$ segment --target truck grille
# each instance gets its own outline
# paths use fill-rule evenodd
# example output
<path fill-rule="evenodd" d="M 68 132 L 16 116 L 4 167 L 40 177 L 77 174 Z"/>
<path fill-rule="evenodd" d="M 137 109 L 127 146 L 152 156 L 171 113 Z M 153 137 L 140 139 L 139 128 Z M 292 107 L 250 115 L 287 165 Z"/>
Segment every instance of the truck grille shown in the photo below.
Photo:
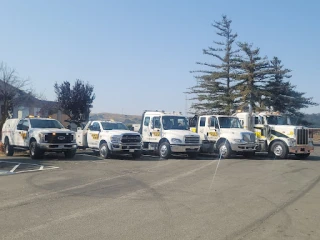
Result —
<path fill-rule="evenodd" d="M 73 139 L 73 135 L 72 134 L 68 134 L 68 135 L 64 133 L 56 133 L 54 136 L 53 133 L 49 133 L 45 135 L 45 141 L 49 143 L 71 143 Z"/>
<path fill-rule="evenodd" d="M 242 133 L 243 137 L 243 140 L 247 142 L 255 142 L 255 134 L 253 133 Z"/>
<path fill-rule="evenodd" d="M 128 133 L 127 135 L 123 135 L 121 139 L 121 142 L 124 143 L 136 143 L 141 142 L 141 139 L 139 135 L 130 134 L 130 136 Z"/>
<path fill-rule="evenodd" d="M 297 139 L 296 138 L 297 144 L 298 145 L 303 145 L 308 144 L 309 134 L 309 130 L 307 129 L 296 129 L 296 133 Z"/>
<path fill-rule="evenodd" d="M 199 144 L 200 140 L 200 137 L 198 136 L 185 136 L 185 143 L 188 144 Z"/>

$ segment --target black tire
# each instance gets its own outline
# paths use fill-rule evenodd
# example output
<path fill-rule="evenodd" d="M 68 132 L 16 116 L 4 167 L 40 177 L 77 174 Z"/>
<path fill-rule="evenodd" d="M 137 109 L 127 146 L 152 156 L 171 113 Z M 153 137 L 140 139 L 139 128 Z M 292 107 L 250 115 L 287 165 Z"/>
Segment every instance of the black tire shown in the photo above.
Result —
<path fill-rule="evenodd" d="M 271 146 L 270 150 L 270 154 L 273 158 L 274 157 L 278 158 L 283 159 L 287 158 L 288 154 L 288 150 L 286 145 L 282 142 L 280 141 L 276 141 L 278 142 L 274 142 Z"/>
<path fill-rule="evenodd" d="M 193 153 L 188 153 L 188 158 L 192 159 L 196 159 L 198 156 L 198 152 L 191 152 Z"/>
<path fill-rule="evenodd" d="M 159 152 L 160 158 L 167 159 L 171 156 L 171 148 L 169 143 L 167 142 L 162 142 L 159 147 Z"/>
<path fill-rule="evenodd" d="M 218 149 L 219 157 L 227 159 L 227 158 L 231 158 L 230 157 L 232 153 L 232 152 L 229 142 L 225 141 L 221 143 L 220 143 L 218 147 Z"/>
<path fill-rule="evenodd" d="M 136 152 L 132 153 L 132 158 L 135 159 L 140 159 L 142 154 L 141 151 L 134 151 Z"/>
<path fill-rule="evenodd" d="M 44 151 L 43 151 L 37 146 L 37 142 L 34 140 L 30 142 L 29 149 L 29 153 L 31 158 L 34 159 L 39 159 L 43 157 L 44 153 Z"/>
<path fill-rule="evenodd" d="M 14 152 L 14 148 L 10 145 L 9 140 L 6 138 L 4 145 L 4 149 L 6 157 L 7 156 L 13 156 Z"/>
<path fill-rule="evenodd" d="M 74 158 L 75 154 L 76 154 L 76 150 L 72 150 L 74 149 L 70 150 L 64 152 L 65 158 L 69 158 L 70 159 Z"/>
<path fill-rule="evenodd" d="M 246 158 L 253 158 L 255 156 L 255 152 L 243 152 L 242 155 Z"/>
<path fill-rule="evenodd" d="M 310 153 L 307 153 L 303 154 L 295 154 L 296 158 L 299 159 L 305 159 L 309 157 L 310 155 Z"/>
<path fill-rule="evenodd" d="M 101 157 L 105 159 L 109 158 L 111 154 L 109 149 L 107 143 L 102 143 L 101 145 L 100 143 L 99 152 Z"/>

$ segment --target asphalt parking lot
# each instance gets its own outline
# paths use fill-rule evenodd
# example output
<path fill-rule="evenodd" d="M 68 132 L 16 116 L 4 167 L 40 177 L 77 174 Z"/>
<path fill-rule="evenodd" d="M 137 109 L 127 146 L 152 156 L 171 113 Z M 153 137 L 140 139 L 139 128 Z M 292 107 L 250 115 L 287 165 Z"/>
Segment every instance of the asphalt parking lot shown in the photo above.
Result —
<path fill-rule="evenodd" d="M 191 160 L 181 156 L 166 160 L 160 160 L 156 157 L 146 156 L 139 160 L 133 160 L 127 157 L 119 157 L 112 159 L 102 159 L 87 152 L 79 152 L 73 160 L 66 159 L 61 155 L 51 154 L 36 162 L 23 154 L 13 157 L 0 157 L 0 210 L 2 217 L 0 221 L 0 239 L 250 239 L 320 239 L 319 221 L 320 211 L 319 205 L 320 197 L 320 149 L 318 145 L 311 157 L 305 160 L 298 160 L 293 157 L 283 160 L 270 159 L 263 155 L 258 155 L 256 159 L 247 159 L 240 157 L 219 161 L 218 156 L 205 156 L 197 160 Z"/>

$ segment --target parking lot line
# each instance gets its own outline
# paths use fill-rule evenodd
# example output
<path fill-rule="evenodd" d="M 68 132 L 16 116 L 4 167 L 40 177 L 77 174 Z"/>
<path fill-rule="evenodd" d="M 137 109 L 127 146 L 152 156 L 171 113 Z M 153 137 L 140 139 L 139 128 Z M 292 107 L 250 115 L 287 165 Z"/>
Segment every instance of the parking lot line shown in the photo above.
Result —
<path fill-rule="evenodd" d="M 6 171 L 0 170 L 0 175 L 4 175 L 13 174 L 30 172 L 41 171 L 57 169 L 60 167 L 52 166 L 46 166 L 38 164 L 28 163 L 15 162 L 5 161 L 0 161 L 0 163 L 4 163 L 13 165 L 14 164 L 16 165 L 9 171 L 10 170 Z M 34 169 L 23 170 L 19 170 L 19 167 L 22 167 L 23 165 L 32 166 L 33 168 Z"/>
<path fill-rule="evenodd" d="M 21 165 L 19 164 L 15 165 L 10 171 L 11 172 L 13 172 Z"/>

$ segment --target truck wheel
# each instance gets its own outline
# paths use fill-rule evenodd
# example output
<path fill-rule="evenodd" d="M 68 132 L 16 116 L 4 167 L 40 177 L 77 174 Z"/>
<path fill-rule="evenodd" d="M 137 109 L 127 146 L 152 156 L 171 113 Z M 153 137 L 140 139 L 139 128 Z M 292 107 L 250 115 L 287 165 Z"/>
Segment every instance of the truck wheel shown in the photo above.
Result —
<path fill-rule="evenodd" d="M 226 140 L 225 142 L 223 142 L 218 146 L 219 156 L 219 157 L 224 158 L 229 158 L 231 155 L 232 151 L 230 145 Z"/>
<path fill-rule="evenodd" d="M 310 153 L 307 153 L 303 154 L 295 154 L 296 158 L 299 159 L 305 159 L 309 157 L 310 155 Z"/>
<path fill-rule="evenodd" d="M 271 148 L 271 154 L 273 157 L 277 157 L 281 159 L 283 159 L 287 158 L 288 152 L 286 145 L 282 142 L 281 141 L 277 141 L 272 144 L 270 150 Z"/>
<path fill-rule="evenodd" d="M 198 152 L 191 152 L 193 153 L 188 153 L 188 157 L 192 159 L 194 159 L 198 157 Z"/>
<path fill-rule="evenodd" d="M 171 155 L 171 151 L 170 144 L 167 142 L 163 142 L 160 144 L 159 151 L 160 158 L 168 159 Z"/>
<path fill-rule="evenodd" d="M 132 153 L 132 158 L 135 159 L 140 159 L 142 154 L 141 151 L 134 151 L 136 152 Z"/>
<path fill-rule="evenodd" d="M 100 154 L 100 156 L 104 158 L 105 159 L 109 158 L 110 156 L 110 149 L 109 151 L 107 143 L 102 143 L 100 146 L 99 150 Z"/>
<path fill-rule="evenodd" d="M 44 153 L 37 145 L 37 142 L 34 140 L 30 143 L 29 148 L 29 153 L 31 158 L 34 159 L 39 159 L 43 157 Z"/>
<path fill-rule="evenodd" d="M 14 148 L 10 145 L 9 140 L 6 138 L 4 145 L 5 155 L 8 156 L 13 156 L 14 152 Z"/>
<path fill-rule="evenodd" d="M 70 159 L 74 158 L 75 154 L 76 154 L 76 150 L 69 150 L 64 152 L 65 158 L 70 158 Z"/>

